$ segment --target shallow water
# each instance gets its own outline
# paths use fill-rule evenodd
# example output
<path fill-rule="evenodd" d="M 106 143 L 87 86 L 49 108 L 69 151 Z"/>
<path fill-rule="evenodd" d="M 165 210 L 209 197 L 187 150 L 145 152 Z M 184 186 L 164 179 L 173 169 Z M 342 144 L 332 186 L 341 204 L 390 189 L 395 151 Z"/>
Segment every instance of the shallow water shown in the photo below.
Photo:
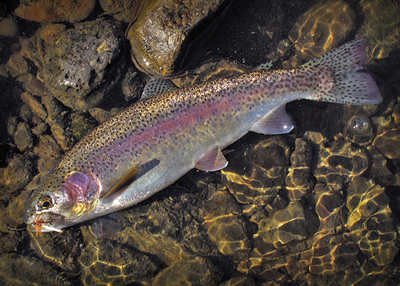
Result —
<path fill-rule="evenodd" d="M 131 59 L 127 41 L 122 37 L 130 19 L 128 3 L 118 12 L 106 9 L 105 1 L 98 1 L 87 17 L 80 19 L 69 18 L 52 25 L 24 19 L 16 4 L 8 3 L 0 9 L 0 100 L 0 148 L 0 285 L 163 285 L 191 283 L 201 285 L 397 285 L 399 280 L 398 229 L 400 170 L 400 107 L 398 101 L 400 93 L 400 45 L 397 39 L 400 32 L 399 4 L 395 1 L 359 1 L 349 4 L 343 1 L 251 1 L 237 1 L 223 8 L 216 20 L 205 20 L 216 26 L 204 35 L 195 30 L 203 43 L 177 59 L 182 62 L 176 65 L 190 73 L 173 81 L 181 86 L 204 80 L 251 70 L 263 63 L 272 62 L 274 68 L 295 68 L 300 64 L 352 39 L 363 37 L 367 42 L 368 61 L 366 67 L 374 76 L 385 100 L 377 106 L 352 106 L 304 101 L 288 103 L 287 110 L 294 120 L 296 128 L 287 135 L 267 136 L 251 133 L 227 148 L 228 167 L 221 171 L 209 173 L 193 170 L 174 184 L 138 205 L 108 217 L 67 228 L 63 233 L 48 233 L 38 236 L 27 231 L 22 217 L 27 197 L 70 147 L 97 125 L 138 99 L 148 77 L 136 68 Z M 94 59 L 110 61 L 109 66 L 80 74 L 94 85 L 88 86 L 77 78 L 75 95 L 70 97 L 71 87 L 52 87 L 45 84 L 51 80 L 51 54 L 59 54 L 51 44 L 65 31 L 81 28 L 84 33 L 94 25 L 110 27 L 96 19 L 103 19 L 115 29 L 115 57 Z M 63 34 L 63 46 L 77 46 L 79 39 Z M 83 60 L 92 55 L 76 47 L 74 58 Z M 75 68 L 65 71 L 64 77 L 72 81 Z"/>

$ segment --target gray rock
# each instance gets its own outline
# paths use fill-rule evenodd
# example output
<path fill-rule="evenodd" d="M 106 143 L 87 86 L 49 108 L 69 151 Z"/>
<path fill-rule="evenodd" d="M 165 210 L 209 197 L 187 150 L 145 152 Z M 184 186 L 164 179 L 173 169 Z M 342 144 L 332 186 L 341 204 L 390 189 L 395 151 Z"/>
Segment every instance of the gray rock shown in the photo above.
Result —
<path fill-rule="evenodd" d="M 86 98 L 89 93 L 94 89 L 98 88 L 105 80 L 109 66 L 115 62 L 122 49 L 123 43 L 123 33 L 116 25 L 104 19 L 98 19 L 94 21 L 76 24 L 74 29 L 69 29 L 59 35 L 57 39 L 49 49 L 45 57 L 44 66 L 44 76 L 46 85 L 57 98 L 66 105 L 73 108 L 83 109 L 87 108 L 88 101 L 92 104 L 97 103 L 101 98 L 98 94 L 96 100 Z"/>

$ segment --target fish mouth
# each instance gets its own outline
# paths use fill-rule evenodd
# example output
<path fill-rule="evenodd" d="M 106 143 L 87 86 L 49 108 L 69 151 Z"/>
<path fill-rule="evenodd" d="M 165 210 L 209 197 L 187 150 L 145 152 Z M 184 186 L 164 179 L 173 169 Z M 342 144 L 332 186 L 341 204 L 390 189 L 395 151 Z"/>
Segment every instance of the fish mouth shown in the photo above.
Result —
<path fill-rule="evenodd" d="M 65 216 L 58 214 L 51 213 L 39 214 L 36 213 L 33 218 L 32 222 L 27 223 L 27 226 L 29 230 L 36 233 L 36 236 L 41 236 L 39 235 L 43 232 L 55 232 L 62 233 L 62 226 L 57 226 L 59 227 L 54 226 L 54 222 L 58 223 L 65 220 Z"/>

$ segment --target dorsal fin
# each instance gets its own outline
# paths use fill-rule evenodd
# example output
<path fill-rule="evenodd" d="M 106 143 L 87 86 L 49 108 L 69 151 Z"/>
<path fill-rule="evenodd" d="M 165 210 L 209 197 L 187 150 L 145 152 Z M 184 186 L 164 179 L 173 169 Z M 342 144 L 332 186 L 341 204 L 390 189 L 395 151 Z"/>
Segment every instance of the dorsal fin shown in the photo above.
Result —
<path fill-rule="evenodd" d="M 177 88 L 170 79 L 163 79 L 151 78 L 147 83 L 144 88 L 141 98 L 142 99 L 148 98 L 155 95 L 164 93 L 166 92 Z"/>

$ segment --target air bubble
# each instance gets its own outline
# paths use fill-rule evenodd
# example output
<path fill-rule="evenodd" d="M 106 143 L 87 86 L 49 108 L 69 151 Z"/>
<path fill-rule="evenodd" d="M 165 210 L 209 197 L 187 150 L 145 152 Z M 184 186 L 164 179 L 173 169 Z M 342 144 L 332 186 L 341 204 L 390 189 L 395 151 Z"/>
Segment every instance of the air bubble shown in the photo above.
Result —
<path fill-rule="evenodd" d="M 362 145 L 366 145 L 370 143 L 373 137 L 373 131 L 371 123 L 368 117 L 367 117 L 363 115 L 355 115 L 349 120 L 345 130 L 346 138 L 350 141 L 357 144 Z"/>
<path fill-rule="evenodd" d="M 367 117 L 363 116 L 354 116 L 350 121 L 349 127 L 353 130 L 353 132 L 360 134 L 367 132 L 369 128 L 370 124 L 369 120 Z"/>

